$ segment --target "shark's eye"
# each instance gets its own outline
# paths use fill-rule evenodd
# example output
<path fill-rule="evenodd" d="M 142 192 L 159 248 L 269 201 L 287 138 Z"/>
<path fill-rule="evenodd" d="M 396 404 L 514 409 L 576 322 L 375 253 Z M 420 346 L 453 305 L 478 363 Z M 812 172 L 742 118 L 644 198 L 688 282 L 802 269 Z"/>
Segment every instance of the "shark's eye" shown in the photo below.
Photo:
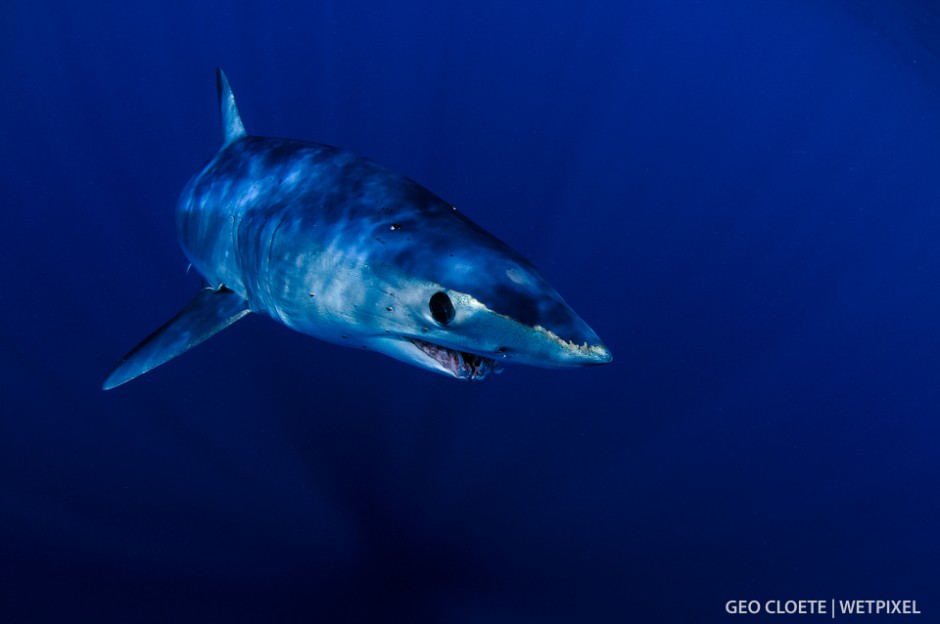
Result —
<path fill-rule="evenodd" d="M 431 297 L 429 302 L 429 306 L 432 316 L 436 322 L 447 327 L 453 320 L 455 315 L 455 309 L 450 299 L 446 293 L 442 292 L 438 292 Z"/>

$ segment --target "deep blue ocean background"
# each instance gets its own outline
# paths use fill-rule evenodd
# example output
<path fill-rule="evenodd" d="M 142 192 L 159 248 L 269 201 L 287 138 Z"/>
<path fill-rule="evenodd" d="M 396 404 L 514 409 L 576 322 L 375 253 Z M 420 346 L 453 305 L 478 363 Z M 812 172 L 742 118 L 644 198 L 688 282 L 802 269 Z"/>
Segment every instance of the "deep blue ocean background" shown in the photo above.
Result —
<path fill-rule="evenodd" d="M 940 177 L 940 9 L 935 2 L 862 0 L 579 2 L 90 2 L 13 0 L 0 5 L 0 172 L 3 272 L 0 318 L 0 622 L 718 622 L 728 599 L 916 598 L 925 622 L 940 619 Z M 518 367 L 479 384 L 461 383 L 379 356 L 321 343 L 254 315 L 159 370 L 108 393 L 99 387 L 115 360 L 184 305 L 200 284 L 177 244 L 173 211 L 180 189 L 220 145 L 214 69 L 227 70 L 249 133 L 308 139 L 345 147 L 413 177 L 530 258 L 612 349 L 615 360 L 605 367 L 564 372 Z"/>

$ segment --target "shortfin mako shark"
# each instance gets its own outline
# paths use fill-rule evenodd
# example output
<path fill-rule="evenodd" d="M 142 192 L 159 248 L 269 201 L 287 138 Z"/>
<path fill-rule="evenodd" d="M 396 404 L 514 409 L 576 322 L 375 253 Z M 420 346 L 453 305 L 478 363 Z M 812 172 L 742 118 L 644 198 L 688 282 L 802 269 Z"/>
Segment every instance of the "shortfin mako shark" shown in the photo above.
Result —
<path fill-rule="evenodd" d="M 102 388 L 112 389 L 174 358 L 252 312 L 264 314 L 297 331 L 337 344 L 380 352 L 404 362 L 459 379 L 476 381 L 501 370 L 503 362 L 558 368 L 610 363 L 610 351 L 525 258 L 416 182 L 381 165 L 338 148 L 310 142 L 247 135 L 225 73 L 216 70 L 224 142 L 216 155 L 183 189 L 176 212 L 179 240 L 187 257 L 208 284 L 180 312 L 126 355 L 106 378 Z"/>

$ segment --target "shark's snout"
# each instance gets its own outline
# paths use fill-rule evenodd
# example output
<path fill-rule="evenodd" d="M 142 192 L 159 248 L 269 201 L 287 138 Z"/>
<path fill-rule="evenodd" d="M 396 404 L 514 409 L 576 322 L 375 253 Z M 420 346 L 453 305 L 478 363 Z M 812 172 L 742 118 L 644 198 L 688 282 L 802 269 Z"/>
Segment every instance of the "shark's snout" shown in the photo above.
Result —
<path fill-rule="evenodd" d="M 611 352 L 594 331 L 562 298 L 534 268 L 525 261 L 514 257 L 504 277 L 502 272 L 492 272 L 490 281 L 479 279 L 472 285 L 475 295 L 470 302 L 461 302 L 463 307 L 480 309 L 481 313 L 471 315 L 467 322 L 468 328 L 478 324 L 483 328 L 475 337 L 481 343 L 485 342 L 493 346 L 492 340 L 503 340 L 501 344 L 495 346 L 496 354 L 491 356 L 504 361 L 553 368 L 565 368 L 606 364 L 612 360 Z"/>

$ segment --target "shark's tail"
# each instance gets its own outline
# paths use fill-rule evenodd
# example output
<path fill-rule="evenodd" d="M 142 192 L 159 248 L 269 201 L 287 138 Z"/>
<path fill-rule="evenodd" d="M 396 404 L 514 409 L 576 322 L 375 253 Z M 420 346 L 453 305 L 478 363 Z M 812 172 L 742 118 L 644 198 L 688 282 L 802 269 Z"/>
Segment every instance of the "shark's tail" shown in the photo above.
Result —
<path fill-rule="evenodd" d="M 222 125 L 222 139 L 224 147 L 247 135 L 244 125 L 240 117 L 232 90 L 225 74 L 221 68 L 217 68 L 217 88 Z"/>

